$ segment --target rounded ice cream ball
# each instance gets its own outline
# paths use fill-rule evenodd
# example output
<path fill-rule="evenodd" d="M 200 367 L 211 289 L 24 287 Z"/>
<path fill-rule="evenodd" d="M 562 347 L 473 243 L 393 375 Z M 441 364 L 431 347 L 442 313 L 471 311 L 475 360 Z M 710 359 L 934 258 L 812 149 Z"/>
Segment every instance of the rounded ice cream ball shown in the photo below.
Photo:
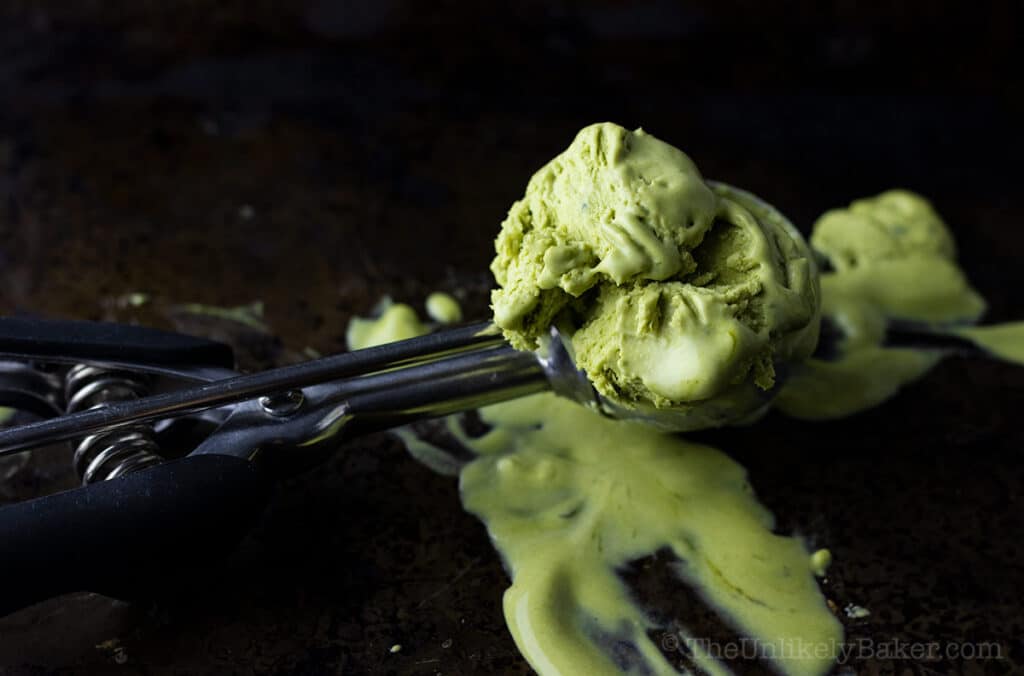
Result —
<path fill-rule="evenodd" d="M 895 189 L 871 197 L 853 201 L 847 208 L 832 209 L 821 216 L 814 225 L 811 246 L 826 257 L 837 271 L 844 271 L 873 262 L 922 255 L 954 260 L 956 253 L 955 242 L 948 228 L 929 202 L 921 196 L 909 191 Z"/>
<path fill-rule="evenodd" d="M 532 176 L 525 195 L 512 206 L 496 240 L 497 255 L 490 267 L 500 287 L 492 296 L 496 323 L 507 330 L 509 339 L 519 347 L 532 348 L 567 302 L 604 283 L 616 285 L 638 280 L 663 280 L 694 271 L 696 264 L 690 252 L 700 242 L 714 217 L 716 198 L 685 153 L 638 130 L 634 134 L 615 124 L 595 124 L 580 131 L 571 146 Z"/>
<path fill-rule="evenodd" d="M 538 349 L 552 324 L 568 337 L 578 366 L 584 369 L 600 394 L 616 405 L 629 409 L 675 409 L 692 414 L 685 428 L 724 423 L 745 402 L 774 389 L 776 364 L 808 356 L 817 341 L 819 299 L 817 272 L 807 245 L 793 226 L 777 211 L 750 194 L 726 185 L 706 182 L 692 161 L 681 151 L 638 129 L 631 132 L 611 122 L 584 127 L 567 150 L 553 159 L 531 178 L 525 196 L 513 205 L 496 240 L 497 255 L 491 266 L 499 286 L 491 295 L 495 321 L 512 344 L 522 349 Z"/>

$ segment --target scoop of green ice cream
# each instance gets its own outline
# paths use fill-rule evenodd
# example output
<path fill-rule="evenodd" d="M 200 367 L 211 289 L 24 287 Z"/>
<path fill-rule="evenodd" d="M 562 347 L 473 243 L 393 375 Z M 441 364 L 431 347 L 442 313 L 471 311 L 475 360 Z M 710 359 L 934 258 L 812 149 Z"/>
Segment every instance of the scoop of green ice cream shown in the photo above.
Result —
<path fill-rule="evenodd" d="M 774 363 L 808 356 L 816 343 L 819 299 L 816 269 L 802 237 L 780 213 L 748 193 L 725 185 L 705 182 L 693 162 L 679 150 L 645 133 L 606 123 L 583 128 L 570 147 L 531 177 L 525 196 L 512 206 L 496 242 L 497 255 L 491 266 L 500 287 L 491 294 L 495 320 L 512 344 L 522 349 L 537 349 L 553 323 L 570 337 L 576 360 L 603 396 L 624 407 L 688 408 L 747 394 L 754 384 L 761 391 L 774 387 Z"/>
<path fill-rule="evenodd" d="M 852 414 L 883 402 L 908 383 L 924 375 L 943 357 L 940 352 L 885 346 L 886 327 L 890 320 L 909 320 L 938 327 L 973 324 L 984 314 L 985 301 L 971 286 L 956 260 L 956 248 L 951 232 L 929 202 L 921 196 L 905 190 L 891 190 L 876 196 L 854 201 L 849 207 L 827 211 L 815 222 L 810 245 L 829 261 L 832 269 L 822 275 L 822 313 L 843 332 L 837 354 L 827 360 L 813 357 L 792 373 L 777 402 L 780 409 L 793 416 L 810 419 L 833 418 Z"/>
<path fill-rule="evenodd" d="M 828 258 L 835 270 L 844 272 L 859 266 L 885 260 L 906 259 L 915 256 L 931 256 L 951 260 L 955 258 L 955 244 L 948 228 L 928 201 L 915 193 L 897 189 L 888 191 L 873 197 L 855 200 L 846 208 L 833 209 L 822 215 L 814 225 L 811 244 L 814 249 Z"/>
<path fill-rule="evenodd" d="M 493 295 L 496 323 L 522 333 L 526 344 L 545 330 L 566 303 L 602 282 L 621 284 L 638 280 L 663 280 L 694 271 L 696 264 L 690 252 L 702 239 L 714 219 L 716 199 L 686 154 L 640 131 L 632 133 L 614 124 L 597 124 L 581 130 L 569 149 L 554 159 L 532 177 L 524 197 L 513 205 L 498 237 L 492 270 L 502 289 Z"/>

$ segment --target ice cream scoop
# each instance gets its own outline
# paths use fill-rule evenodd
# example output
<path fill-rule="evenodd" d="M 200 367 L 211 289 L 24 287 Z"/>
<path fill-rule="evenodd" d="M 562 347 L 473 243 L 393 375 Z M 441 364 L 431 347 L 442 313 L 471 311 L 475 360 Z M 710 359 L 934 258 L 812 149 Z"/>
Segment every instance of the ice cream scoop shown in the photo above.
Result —
<path fill-rule="evenodd" d="M 498 236 L 492 269 L 499 287 L 491 294 L 495 321 L 515 348 L 537 349 L 552 324 L 567 338 L 574 357 L 608 405 L 633 417 L 672 417 L 677 430 L 733 423 L 739 410 L 750 412 L 769 401 L 777 383 L 777 365 L 806 358 L 815 347 L 820 303 L 816 265 L 802 236 L 782 214 L 752 194 L 722 183 L 706 182 L 690 159 L 681 151 L 644 132 L 606 123 L 585 127 L 566 150 L 532 176 L 523 198 L 513 205 Z"/>
<path fill-rule="evenodd" d="M 685 411 L 668 409 L 636 409 L 619 406 L 596 391 L 586 373 L 576 367 L 566 340 L 554 326 L 538 351 L 520 351 L 508 345 L 492 322 L 481 322 L 387 344 L 377 344 L 374 339 L 386 334 L 384 330 L 349 332 L 366 348 L 241 376 L 219 370 L 180 371 L 155 361 L 141 362 L 103 356 L 102 366 L 171 377 L 191 385 L 156 394 L 112 402 L 105 405 L 0 430 L 0 457 L 58 442 L 127 428 L 131 425 L 248 402 L 260 402 L 269 416 L 281 401 L 289 415 L 302 409 L 317 387 L 329 392 L 330 403 L 315 415 L 302 417 L 296 437 L 308 443 L 400 426 L 420 419 L 447 415 L 548 390 L 613 418 L 638 419 L 675 432 L 696 427 Z M 43 356 L 54 364 L 72 364 L 83 358 L 73 350 L 92 350 L 116 345 L 124 329 L 93 328 L 84 322 L 86 335 L 100 338 L 80 345 L 37 340 L 18 319 L 4 318 L 0 325 L 0 357 L 37 358 Z M 766 402 L 753 398 L 721 406 L 722 414 L 732 421 L 750 415 Z M 403 325 L 410 317 L 396 304 L 380 322 L 390 333 L 423 329 Z M 50 336 L 62 329 L 44 328 Z M 13 403 L 0 396 L 0 405 Z"/>

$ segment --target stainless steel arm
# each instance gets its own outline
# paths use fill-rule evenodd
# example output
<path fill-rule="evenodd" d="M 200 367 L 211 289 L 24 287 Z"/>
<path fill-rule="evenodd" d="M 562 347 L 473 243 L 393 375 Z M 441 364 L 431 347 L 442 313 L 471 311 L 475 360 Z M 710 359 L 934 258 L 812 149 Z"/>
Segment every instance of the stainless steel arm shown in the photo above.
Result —
<path fill-rule="evenodd" d="M 500 401 L 548 387 L 544 362 L 532 353 L 514 351 L 487 322 L 430 335 L 253 374 L 229 378 L 132 401 L 120 402 L 83 412 L 0 431 L 0 456 L 44 445 L 137 423 L 202 410 L 348 378 L 334 393 L 352 399 L 352 409 L 363 408 L 366 417 L 377 419 L 380 427 L 392 412 L 399 419 L 437 415 Z"/>
<path fill-rule="evenodd" d="M 300 405 L 294 407 L 293 400 L 283 402 L 287 410 L 281 415 L 252 400 L 235 405 L 228 419 L 194 451 L 194 455 L 215 454 L 262 460 L 261 464 L 273 466 L 275 475 L 288 475 L 314 465 L 321 461 L 343 441 L 358 435 L 398 426 L 422 419 L 456 413 L 550 389 L 556 380 L 547 371 L 546 362 L 533 353 L 518 351 L 507 345 L 489 346 L 443 358 L 359 377 L 315 385 L 302 390 Z"/>

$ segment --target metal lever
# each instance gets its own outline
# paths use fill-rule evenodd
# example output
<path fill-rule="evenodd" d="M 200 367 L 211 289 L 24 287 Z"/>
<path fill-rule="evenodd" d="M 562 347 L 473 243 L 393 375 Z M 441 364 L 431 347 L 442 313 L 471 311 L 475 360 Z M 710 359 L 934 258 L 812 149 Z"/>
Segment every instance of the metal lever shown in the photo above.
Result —
<path fill-rule="evenodd" d="M 237 376 L 132 401 L 112 403 L 106 406 L 0 431 L 0 456 L 133 424 L 212 408 L 330 381 L 409 365 L 428 358 L 435 359 L 469 349 L 503 344 L 503 340 L 490 323 L 481 323 L 435 334 L 247 375 Z"/>

